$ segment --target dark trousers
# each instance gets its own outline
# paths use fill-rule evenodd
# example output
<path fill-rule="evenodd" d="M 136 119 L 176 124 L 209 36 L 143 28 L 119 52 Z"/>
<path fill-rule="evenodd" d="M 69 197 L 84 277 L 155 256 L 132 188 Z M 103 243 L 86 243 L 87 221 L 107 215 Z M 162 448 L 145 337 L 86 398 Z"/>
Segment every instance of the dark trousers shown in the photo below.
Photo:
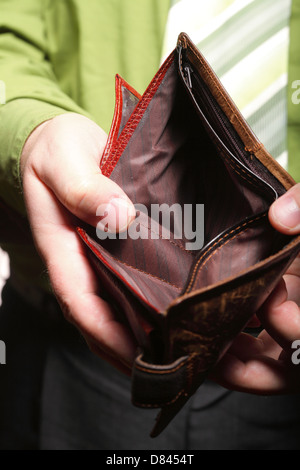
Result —
<path fill-rule="evenodd" d="M 106 450 L 138 450 L 142 449 L 159 450 L 243 450 L 250 449 L 279 450 L 300 449 L 300 396 L 262 397 L 228 391 L 209 381 L 204 384 L 159 438 L 152 439 L 148 437 L 158 411 L 137 409 L 130 404 L 130 380 L 90 353 L 81 337 L 73 327 L 66 323 L 59 311 L 55 319 L 51 318 L 42 311 L 35 310 L 22 299 L 7 285 L 3 292 L 3 301 L 0 310 L 0 339 L 6 343 L 6 365 L 0 365 L 0 449 L 83 450 L 87 449 Z"/>

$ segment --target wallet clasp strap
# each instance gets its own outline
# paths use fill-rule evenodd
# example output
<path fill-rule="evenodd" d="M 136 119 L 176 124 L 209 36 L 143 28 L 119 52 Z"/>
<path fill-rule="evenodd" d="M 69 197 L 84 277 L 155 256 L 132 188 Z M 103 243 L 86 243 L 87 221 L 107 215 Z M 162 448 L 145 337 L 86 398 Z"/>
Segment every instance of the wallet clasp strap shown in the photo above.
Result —
<path fill-rule="evenodd" d="M 136 406 L 143 407 L 160 408 L 170 404 L 175 401 L 177 397 L 183 394 L 188 382 L 188 376 L 189 356 L 185 356 L 180 358 L 171 364 L 165 365 L 156 365 L 145 362 L 140 354 L 136 359 L 133 372 L 132 389 L 133 402 Z"/>
<path fill-rule="evenodd" d="M 182 357 L 170 364 L 163 365 L 150 364 L 143 360 L 142 355 L 137 357 L 133 368 L 132 387 L 132 401 L 135 406 L 146 408 L 161 408 L 161 412 L 158 416 L 156 424 L 151 434 L 153 438 L 160 433 L 180 410 L 189 398 L 195 391 L 204 379 L 205 374 L 199 374 L 198 363 L 199 356 L 195 353 Z M 197 373 L 197 379 L 194 378 Z"/>

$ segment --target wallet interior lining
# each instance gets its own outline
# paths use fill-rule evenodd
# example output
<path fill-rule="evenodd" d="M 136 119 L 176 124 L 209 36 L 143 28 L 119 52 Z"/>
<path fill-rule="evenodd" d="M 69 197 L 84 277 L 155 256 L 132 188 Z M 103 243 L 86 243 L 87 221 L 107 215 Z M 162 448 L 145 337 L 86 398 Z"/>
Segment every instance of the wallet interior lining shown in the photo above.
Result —
<path fill-rule="evenodd" d="M 87 237 L 86 241 L 95 252 L 101 255 L 101 262 L 105 264 L 113 276 L 117 276 L 122 283 L 130 281 L 129 282 L 132 293 L 146 304 L 149 304 L 156 309 L 158 313 L 164 310 L 165 305 L 169 303 L 180 294 L 182 287 L 174 285 L 162 278 L 157 277 L 133 266 L 131 266 L 113 257 L 109 252 L 98 245 L 91 237 Z M 157 291 L 161 293 L 161 295 L 157 295 Z"/>
<path fill-rule="evenodd" d="M 239 234 L 227 244 L 226 254 L 222 257 L 217 245 L 214 254 L 206 263 L 198 277 L 194 274 L 201 267 L 200 256 L 220 235 L 230 231 L 235 226 L 266 212 L 274 196 L 274 191 L 257 177 L 227 151 L 228 141 L 225 140 L 221 146 L 211 136 L 205 122 L 208 109 L 200 100 L 201 90 L 197 90 L 199 105 L 202 109 L 202 118 L 190 99 L 173 62 L 170 66 L 121 156 L 111 174 L 110 178 L 121 186 L 135 204 L 141 204 L 151 211 L 151 204 L 178 204 L 182 207 L 186 204 L 203 204 L 205 216 L 204 227 L 204 248 L 183 253 L 182 249 L 170 240 L 148 239 L 105 240 L 100 243 L 96 242 L 97 248 L 113 266 L 113 270 L 121 274 L 127 265 L 126 279 L 136 296 L 141 292 L 148 302 L 157 310 L 163 311 L 174 298 L 189 285 L 191 290 L 218 282 L 224 278 L 238 274 L 242 270 L 239 258 L 228 260 L 233 244 L 239 239 L 241 252 L 246 253 L 253 252 L 258 254 L 253 257 L 245 255 L 242 269 L 246 269 L 272 253 L 272 233 L 268 238 L 268 246 L 261 246 L 260 241 L 262 231 L 269 230 L 268 224 L 264 223 L 247 238 L 245 232 Z M 167 289 L 168 293 L 159 288 L 154 278 L 159 279 L 167 285 L 175 285 L 175 289 Z M 213 118 L 212 122 L 215 132 L 222 136 L 223 129 L 218 129 L 218 121 Z M 190 240 L 183 236 L 181 243 L 184 247 Z M 143 272 L 143 281 L 139 281 L 139 277 L 133 273 Z M 257 251 L 252 249 L 257 244 L 262 248 Z M 188 283 L 193 276 L 196 282 Z M 143 283 L 147 282 L 147 290 Z"/>

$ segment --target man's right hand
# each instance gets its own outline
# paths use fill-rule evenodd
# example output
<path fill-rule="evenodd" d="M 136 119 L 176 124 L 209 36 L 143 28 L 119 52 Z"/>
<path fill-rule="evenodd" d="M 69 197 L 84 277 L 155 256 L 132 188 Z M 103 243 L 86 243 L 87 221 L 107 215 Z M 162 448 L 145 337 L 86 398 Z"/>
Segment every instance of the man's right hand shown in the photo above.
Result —
<path fill-rule="evenodd" d="M 112 213 L 112 220 L 109 220 L 109 227 L 117 232 L 126 229 L 135 216 L 135 207 L 119 186 L 101 174 L 99 164 L 107 139 L 106 133 L 90 119 L 80 115 L 71 113 L 59 116 L 45 122 L 35 129 L 26 141 L 21 158 L 21 169 L 24 197 L 35 243 L 48 271 L 53 290 L 67 319 L 77 326 L 86 340 L 91 350 L 125 372 L 129 372 L 135 353 L 136 344 L 132 336 L 117 320 L 110 306 L 97 295 L 98 289 L 97 279 L 86 258 L 82 244 L 74 230 L 76 217 L 94 226 L 100 221 L 96 214 L 98 206 L 107 207 L 108 214 Z"/>

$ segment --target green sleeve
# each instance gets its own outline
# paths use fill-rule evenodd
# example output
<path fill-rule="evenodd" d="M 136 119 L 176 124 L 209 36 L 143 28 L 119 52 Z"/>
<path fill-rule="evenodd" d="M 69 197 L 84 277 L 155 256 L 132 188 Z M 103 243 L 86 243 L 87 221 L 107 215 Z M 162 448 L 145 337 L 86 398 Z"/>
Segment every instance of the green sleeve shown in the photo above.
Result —
<path fill-rule="evenodd" d="M 299 97 L 300 61 L 300 6 L 298 1 L 293 1 L 290 26 L 290 40 L 289 63 L 289 69 L 288 74 L 289 78 L 288 87 L 288 145 L 289 171 L 293 177 L 298 182 L 300 182 L 300 102 Z M 295 84 L 297 88 L 295 90 Z"/>
<path fill-rule="evenodd" d="M 42 122 L 58 115 L 68 112 L 74 112 L 89 115 L 65 94 L 61 90 L 57 83 L 50 64 L 47 58 L 47 45 L 43 13 L 45 4 L 43 0 L 0 0 L 0 110 L 0 197 L 13 208 L 24 213 L 19 176 L 19 160 L 24 143 L 31 132 Z"/>

